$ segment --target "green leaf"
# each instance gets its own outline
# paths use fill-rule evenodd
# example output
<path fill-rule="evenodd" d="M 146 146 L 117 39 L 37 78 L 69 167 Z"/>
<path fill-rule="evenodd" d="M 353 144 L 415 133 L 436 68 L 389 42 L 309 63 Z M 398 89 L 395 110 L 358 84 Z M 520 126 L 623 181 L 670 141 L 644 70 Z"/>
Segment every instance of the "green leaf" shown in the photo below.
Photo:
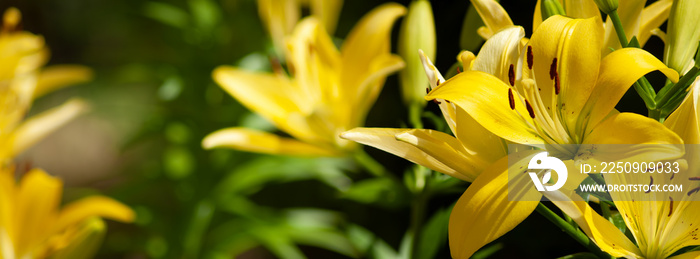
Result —
<path fill-rule="evenodd" d="M 390 259 L 395 258 L 399 258 L 399 254 L 383 240 L 377 237 L 370 231 L 357 225 L 350 225 L 347 230 L 347 235 L 349 240 L 361 254 L 363 258 L 379 258 L 383 259 L 385 258 Z"/>
<path fill-rule="evenodd" d="M 580 253 L 578 253 L 564 256 L 557 258 L 560 259 L 598 259 L 599 257 L 592 253 L 584 252 Z"/>
<path fill-rule="evenodd" d="M 143 11 L 144 15 L 160 22 L 164 24 L 172 26 L 178 28 L 185 28 L 189 22 L 189 14 L 185 11 L 175 6 L 168 4 L 156 2 L 147 2 L 143 7 Z"/>
<path fill-rule="evenodd" d="M 357 182 L 341 195 L 341 198 L 347 199 L 366 204 L 374 204 L 389 207 L 400 207 L 406 204 L 409 199 L 408 190 L 402 185 L 395 182 L 388 178 L 374 178 Z"/>
<path fill-rule="evenodd" d="M 419 243 L 417 258 L 421 259 L 423 258 L 427 259 L 431 258 L 435 258 L 435 254 L 447 243 L 449 219 L 452 207 L 440 210 L 433 215 L 424 226 L 418 239 Z"/>
<path fill-rule="evenodd" d="M 188 228 L 187 233 L 184 238 L 184 256 L 187 258 L 198 258 L 198 256 L 203 237 L 207 230 L 214 213 L 215 207 L 213 203 L 204 199 L 198 203 L 194 209 L 194 212 Z"/>

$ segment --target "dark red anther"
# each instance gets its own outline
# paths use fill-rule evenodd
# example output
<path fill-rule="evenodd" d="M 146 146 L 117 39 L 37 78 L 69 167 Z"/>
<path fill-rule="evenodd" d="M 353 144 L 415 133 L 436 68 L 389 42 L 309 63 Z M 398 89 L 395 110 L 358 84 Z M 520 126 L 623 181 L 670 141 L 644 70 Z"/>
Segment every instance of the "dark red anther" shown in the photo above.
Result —
<path fill-rule="evenodd" d="M 514 110 L 515 108 L 515 102 L 513 93 L 512 88 L 509 88 L 508 93 L 509 104 L 511 109 Z"/>
<path fill-rule="evenodd" d="M 549 76 L 550 74 L 550 79 L 554 79 L 557 74 L 557 58 L 554 58 L 552 63 L 550 67 L 550 69 Z"/>
<path fill-rule="evenodd" d="M 527 61 L 528 69 L 532 70 L 534 60 L 532 59 L 534 58 L 532 52 L 532 46 L 528 46 L 527 51 Z"/>
<path fill-rule="evenodd" d="M 526 107 L 528 111 L 530 117 L 534 119 L 535 117 L 534 109 L 533 108 L 527 99 L 526 101 L 525 99 L 526 105 Z"/>
<path fill-rule="evenodd" d="M 514 66 L 512 63 L 509 67 L 508 76 L 510 85 L 513 86 L 514 86 L 515 82 L 515 77 Z"/>

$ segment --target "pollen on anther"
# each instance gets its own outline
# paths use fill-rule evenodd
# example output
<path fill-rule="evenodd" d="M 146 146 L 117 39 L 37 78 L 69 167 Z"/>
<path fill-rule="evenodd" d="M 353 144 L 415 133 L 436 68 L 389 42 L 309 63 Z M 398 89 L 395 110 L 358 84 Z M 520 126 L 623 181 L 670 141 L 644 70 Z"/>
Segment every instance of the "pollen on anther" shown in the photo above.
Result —
<path fill-rule="evenodd" d="M 527 51 L 527 61 L 528 69 L 530 69 L 531 70 L 533 66 L 533 61 L 532 46 L 528 46 Z"/>
<path fill-rule="evenodd" d="M 672 198 L 673 197 L 669 197 L 670 201 L 670 205 L 668 217 L 670 217 L 672 215 L 673 211 L 673 202 L 674 202 Z"/>
<path fill-rule="evenodd" d="M 439 86 L 440 85 L 440 81 L 439 78 L 436 82 L 436 86 Z"/>
<path fill-rule="evenodd" d="M 509 82 L 511 86 L 514 86 L 515 84 L 515 78 L 514 65 L 512 64 L 510 64 L 508 74 Z"/>
<path fill-rule="evenodd" d="M 535 117 L 534 109 L 533 108 L 527 99 L 526 101 L 525 99 L 526 107 L 527 109 L 530 117 L 534 119 Z"/>
<path fill-rule="evenodd" d="M 509 88 L 508 92 L 509 104 L 510 107 L 513 111 L 515 108 L 515 102 L 513 93 L 512 88 Z"/>
<path fill-rule="evenodd" d="M 554 81 L 555 94 L 557 94 L 558 95 L 560 91 L 560 84 L 559 75 L 557 74 L 555 74 Z"/>
<path fill-rule="evenodd" d="M 698 192 L 699 190 L 700 192 L 700 187 L 696 187 L 696 188 L 690 190 L 687 194 L 687 196 L 691 196 L 693 194 Z"/>
<path fill-rule="evenodd" d="M 557 74 L 556 68 L 557 70 L 557 58 L 554 58 L 552 63 L 550 67 L 550 73 L 549 71 L 550 79 L 554 79 Z"/>

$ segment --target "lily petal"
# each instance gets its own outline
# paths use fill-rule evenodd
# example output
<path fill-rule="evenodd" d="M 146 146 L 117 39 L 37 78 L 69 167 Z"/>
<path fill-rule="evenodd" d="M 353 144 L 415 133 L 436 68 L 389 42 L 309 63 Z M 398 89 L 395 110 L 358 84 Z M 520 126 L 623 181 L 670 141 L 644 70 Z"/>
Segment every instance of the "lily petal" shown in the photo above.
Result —
<path fill-rule="evenodd" d="M 685 144 L 700 144 L 700 109 L 697 107 L 700 103 L 700 78 L 698 76 L 692 84 L 689 92 L 678 108 L 664 121 L 664 125 L 678 134 L 683 139 Z"/>
<path fill-rule="evenodd" d="M 62 194 L 62 182 L 58 179 L 51 176 L 39 169 L 33 169 L 24 176 L 20 183 L 15 217 L 17 229 L 15 242 L 16 253 L 21 256 L 30 251 L 31 247 L 44 240 L 51 233 L 46 230 L 53 226 Z"/>
<path fill-rule="evenodd" d="M 93 71 L 88 67 L 80 65 L 55 65 L 43 69 L 39 75 L 34 93 L 34 97 L 35 99 L 44 95 L 45 94 L 70 85 L 85 82 L 91 80 L 93 76 Z"/>
<path fill-rule="evenodd" d="M 411 129 L 372 128 L 356 128 L 341 134 L 341 138 L 354 141 L 366 145 L 374 147 L 403 158 L 415 163 L 431 169 L 454 177 L 466 181 L 474 180 L 468 178 L 454 169 L 446 165 L 439 160 L 420 149 L 416 146 L 396 139 L 396 136 Z M 435 152 L 443 152 L 448 149 L 442 150 L 442 149 Z"/>
<path fill-rule="evenodd" d="M 510 65 L 516 66 L 520 55 L 520 40 L 525 37 L 525 32 L 523 28 L 518 25 L 502 30 L 486 41 L 482 47 L 479 53 L 473 61 L 471 69 L 488 73 L 500 78 L 504 82 L 509 82 L 509 69 Z"/>
<path fill-rule="evenodd" d="M 18 126 L 13 133 L 12 138 L 12 147 L 9 154 L 9 158 L 24 151 L 57 129 L 84 113 L 89 109 L 89 105 L 84 101 L 80 99 L 73 99 L 61 105 L 41 113 L 28 119 Z"/>
<path fill-rule="evenodd" d="M 600 74 L 595 84 L 594 89 L 580 115 L 581 116 L 591 116 L 588 120 L 588 125 L 595 125 L 608 115 L 613 109 L 623 95 L 639 78 L 652 71 L 658 70 L 665 74 L 672 82 L 677 82 L 679 77 L 677 72 L 667 67 L 653 55 L 641 49 L 635 48 L 625 48 L 616 51 L 603 58 L 600 67 Z M 576 127 L 579 129 L 578 133 L 583 133 L 582 129 L 590 132 L 591 128 L 585 129 Z M 579 126 L 584 127 L 587 125 L 580 125 Z"/>
<path fill-rule="evenodd" d="M 333 34 L 335 30 L 339 15 L 343 4 L 343 0 L 310 0 L 311 10 L 312 14 L 320 19 L 323 23 L 326 30 L 329 34 Z"/>
<path fill-rule="evenodd" d="M 364 103 L 366 98 L 378 90 L 368 88 L 379 88 L 384 84 L 365 84 L 366 78 L 373 74 L 378 70 L 382 70 L 386 67 L 377 65 L 375 60 L 379 57 L 385 57 L 389 55 L 390 47 L 390 34 L 394 21 L 406 13 L 406 8 L 396 3 L 388 3 L 375 8 L 361 19 L 348 35 L 341 49 L 342 61 L 342 68 L 341 81 L 345 89 L 346 93 L 342 95 L 352 99 L 351 106 L 357 103 Z"/>
<path fill-rule="evenodd" d="M 641 115 L 632 113 L 620 113 L 611 116 L 595 127 L 589 134 L 584 137 L 583 144 L 675 144 L 683 144 L 682 139 L 672 131 L 657 121 Z"/>
<path fill-rule="evenodd" d="M 690 252 L 686 253 L 671 257 L 668 258 L 670 259 L 696 259 L 700 257 L 700 251 L 692 251 L 694 252 Z"/>
<path fill-rule="evenodd" d="M 77 224 L 82 221 L 95 216 L 102 218 L 114 220 L 127 223 L 133 222 L 135 218 L 135 214 L 133 210 L 120 202 L 110 198 L 102 196 L 90 196 L 73 202 L 63 207 L 63 208 L 58 216 L 58 220 L 55 227 L 56 231 L 61 231 L 70 226 Z"/>
<path fill-rule="evenodd" d="M 527 125 L 528 121 L 532 123 L 524 104 L 521 103 L 519 97 L 515 97 L 515 112 L 511 109 L 508 95 L 510 87 L 494 76 L 480 71 L 465 71 L 446 81 L 432 91 L 426 96 L 426 100 L 439 99 L 444 99 L 454 103 L 468 113 L 486 129 L 503 138 L 517 143 L 528 144 L 542 144 L 545 142 Z"/>
<path fill-rule="evenodd" d="M 309 101 L 302 101 L 300 96 L 294 91 L 296 88 L 288 78 L 274 75 L 247 71 L 228 66 L 220 66 L 215 69 L 213 73 L 214 80 L 226 91 L 238 101 L 249 109 L 261 115 L 283 130 L 295 136 L 299 137 L 311 134 L 306 132 L 296 130 L 287 124 L 287 118 L 290 113 L 301 113 L 302 110 L 301 105 L 308 105 Z"/>
<path fill-rule="evenodd" d="M 643 257 L 641 251 L 615 226 L 596 212 L 575 193 L 565 193 L 558 191 L 544 192 L 542 193 L 549 199 L 567 215 L 572 218 L 591 239 L 604 251 L 616 257 L 624 257 L 639 258 Z"/>
<path fill-rule="evenodd" d="M 542 23 L 532 37 L 529 44 L 532 48 L 534 63 L 533 69 L 537 86 L 541 89 L 540 94 L 543 102 L 552 113 L 558 107 L 551 107 L 558 104 L 562 112 L 564 121 L 569 129 L 573 129 L 577 121 L 577 116 L 591 92 L 599 72 L 600 56 L 600 50 L 603 38 L 603 28 L 595 18 L 581 19 L 573 19 L 561 16 L 553 16 Z M 551 76 L 554 68 L 560 82 L 560 91 L 557 98 L 554 78 Z"/>
<path fill-rule="evenodd" d="M 659 0 L 655 2 L 644 8 L 641 15 L 641 23 L 639 28 L 639 32 L 637 36 L 639 42 L 641 46 L 644 46 L 653 33 L 651 32 L 655 29 L 659 27 L 668 19 L 670 12 L 671 6 L 673 2 L 672 0 Z"/>
<path fill-rule="evenodd" d="M 203 148 L 210 149 L 223 147 L 252 152 L 275 154 L 305 156 L 332 156 L 338 154 L 331 149 L 328 149 L 300 141 L 290 138 L 281 137 L 271 133 L 243 128 L 226 128 L 214 132 L 205 137 L 202 142 Z"/>
<path fill-rule="evenodd" d="M 480 248 L 513 229 L 532 213 L 539 202 L 541 195 L 533 188 L 536 201 L 510 201 L 508 195 L 508 173 L 509 169 L 508 160 L 514 157 L 504 157 L 485 170 L 468 188 L 455 205 L 450 216 L 449 225 L 449 242 L 452 258 L 468 258 Z M 536 153 L 531 152 L 511 165 L 511 170 L 517 170 L 517 167 L 526 166 L 530 159 Z"/>
<path fill-rule="evenodd" d="M 487 30 L 486 35 L 481 36 L 487 39 L 501 30 L 513 26 L 513 22 L 507 13 L 499 3 L 493 0 L 471 0 L 471 2 L 474 7 L 486 26 Z"/>
<path fill-rule="evenodd" d="M 416 129 L 406 131 L 402 133 L 396 134 L 396 139 L 411 144 L 434 158 L 465 176 L 466 181 L 472 182 L 480 173 L 494 161 L 488 161 L 477 155 L 469 154 L 459 140 L 450 135 L 437 131 L 431 130 Z M 461 179 L 464 177 L 457 177 Z"/>

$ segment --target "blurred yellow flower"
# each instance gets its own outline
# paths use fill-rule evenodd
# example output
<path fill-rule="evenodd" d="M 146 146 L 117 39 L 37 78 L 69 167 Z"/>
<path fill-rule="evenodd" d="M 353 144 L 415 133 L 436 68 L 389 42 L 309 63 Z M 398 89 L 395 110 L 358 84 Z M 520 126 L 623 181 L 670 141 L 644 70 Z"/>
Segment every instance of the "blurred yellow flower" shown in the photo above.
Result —
<path fill-rule="evenodd" d="M 390 33 L 394 21 L 406 12 L 403 6 L 392 3 L 378 7 L 366 15 L 349 34 L 339 52 L 317 18 L 311 17 L 301 21 L 287 42 L 287 65 L 291 77 L 279 69 L 273 74 L 251 72 L 228 66 L 218 67 L 213 73 L 214 80 L 225 90 L 245 106 L 266 118 L 281 130 L 295 138 L 288 138 L 269 133 L 243 128 L 225 128 L 209 135 L 201 142 L 204 148 L 226 147 L 255 152 L 277 154 L 323 156 L 328 155 L 341 155 L 357 147 L 354 143 L 338 138 L 340 133 L 363 124 L 367 113 L 380 93 L 386 77 L 404 66 L 402 58 L 390 53 Z"/>
<path fill-rule="evenodd" d="M 63 86 L 88 80 L 93 76 L 90 69 L 82 66 L 74 65 L 65 65 L 53 66 L 45 69 L 41 69 L 48 59 L 48 50 L 44 44 L 43 38 L 25 31 L 16 31 L 17 27 L 21 19 L 21 13 L 15 8 L 10 8 L 4 13 L 2 29 L 0 33 L 0 107 L 4 107 L 0 112 L 0 148 L 0 164 L 6 165 L 11 158 L 23 151 L 54 130 L 77 116 L 86 110 L 87 106 L 84 101 L 77 99 L 71 100 L 60 106 L 44 112 L 25 121 L 21 121 L 29 109 L 33 100 L 40 96 Z"/>
<path fill-rule="evenodd" d="M 267 27 L 277 51 L 283 52 L 285 48 L 285 38 L 292 33 L 300 18 L 302 6 L 310 6 L 311 15 L 319 19 L 322 24 L 328 32 L 332 35 L 335 29 L 340 11 L 343 4 L 343 0 L 258 0 L 258 10 L 261 18 Z"/>
<path fill-rule="evenodd" d="M 95 250 L 95 245 L 83 238 L 93 232 L 104 231 L 104 226 L 100 227 L 100 223 L 95 221 L 95 217 L 107 218 L 123 222 L 133 222 L 134 214 L 130 208 L 110 198 L 99 196 L 90 196 L 68 204 L 59 209 L 62 193 L 62 182 L 39 169 L 34 169 L 24 175 L 19 183 L 15 184 L 14 171 L 10 167 L 0 170 L 0 258 L 8 259 L 17 258 L 45 258 L 54 254 L 62 254 L 69 258 L 82 254 L 90 249 Z M 84 244 L 77 251 L 75 245 Z M 72 248 L 72 252 L 67 254 L 66 248 Z"/>

